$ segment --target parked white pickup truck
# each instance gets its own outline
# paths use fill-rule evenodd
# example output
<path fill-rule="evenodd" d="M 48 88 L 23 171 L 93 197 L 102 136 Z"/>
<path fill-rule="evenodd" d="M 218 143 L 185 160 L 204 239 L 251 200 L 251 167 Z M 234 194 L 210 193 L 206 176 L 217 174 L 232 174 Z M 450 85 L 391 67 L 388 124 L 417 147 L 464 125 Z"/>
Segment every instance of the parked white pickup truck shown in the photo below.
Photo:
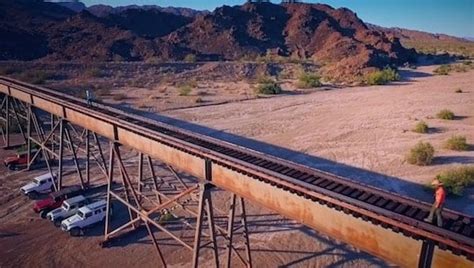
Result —
<path fill-rule="evenodd" d="M 69 232 L 71 236 L 77 236 L 84 233 L 84 229 L 90 226 L 105 220 L 106 216 L 106 200 L 101 200 L 85 206 L 79 209 L 76 214 L 62 221 L 61 225 L 61 229 L 64 231 Z M 112 210 L 109 212 L 112 213 Z"/>
<path fill-rule="evenodd" d="M 21 192 L 31 198 L 37 197 L 39 193 L 45 193 L 50 192 L 54 190 L 53 181 L 57 179 L 56 178 L 55 174 L 47 173 L 33 179 L 33 181 L 20 188 Z"/>
<path fill-rule="evenodd" d="M 80 195 L 71 198 L 64 201 L 61 207 L 55 209 L 47 213 L 47 218 L 54 223 L 55 226 L 58 227 L 60 226 L 62 221 L 77 213 L 80 208 L 88 204 L 88 201 L 84 196 Z"/>

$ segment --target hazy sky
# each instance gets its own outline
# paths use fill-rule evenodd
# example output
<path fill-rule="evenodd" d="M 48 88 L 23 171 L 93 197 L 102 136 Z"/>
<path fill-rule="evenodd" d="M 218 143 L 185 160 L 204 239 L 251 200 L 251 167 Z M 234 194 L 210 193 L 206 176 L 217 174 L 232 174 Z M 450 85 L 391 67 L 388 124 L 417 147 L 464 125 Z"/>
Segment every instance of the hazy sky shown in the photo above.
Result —
<path fill-rule="evenodd" d="M 320 1 L 304 1 L 307 2 L 316 2 L 325 3 L 335 7 L 347 7 L 356 12 L 361 19 L 365 21 L 383 26 L 391 27 L 395 26 L 404 28 L 413 29 L 437 33 L 444 33 L 464 37 L 474 37 L 474 0 L 324 0 Z M 87 6 L 100 3 L 115 6 L 120 6 L 134 4 L 139 5 L 152 4 L 162 6 L 171 6 L 188 7 L 196 9 L 203 9 L 212 10 L 218 6 L 227 5 L 236 5 L 244 3 L 245 0 L 238 1 L 236 0 L 82 0 Z M 278 3 L 281 1 L 272 1 Z"/>

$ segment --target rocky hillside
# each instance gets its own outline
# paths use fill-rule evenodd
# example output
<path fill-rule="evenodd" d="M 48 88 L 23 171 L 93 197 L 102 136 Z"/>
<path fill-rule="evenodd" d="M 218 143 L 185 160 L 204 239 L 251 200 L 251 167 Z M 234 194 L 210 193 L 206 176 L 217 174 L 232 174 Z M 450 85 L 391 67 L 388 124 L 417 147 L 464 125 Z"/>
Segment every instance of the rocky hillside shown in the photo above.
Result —
<path fill-rule="evenodd" d="M 443 34 L 436 34 L 419 31 L 400 28 L 389 28 L 368 24 L 371 29 L 382 32 L 388 35 L 391 35 L 399 39 L 404 46 L 410 48 L 414 48 L 419 52 L 432 54 L 447 53 L 470 57 L 474 57 L 474 40 L 469 40 L 465 38 L 461 38 Z"/>
<path fill-rule="evenodd" d="M 261 57 L 277 57 L 295 60 L 311 60 L 322 66 L 327 75 L 337 77 L 348 75 L 353 76 L 373 69 L 393 64 L 400 64 L 413 59 L 414 51 L 403 48 L 396 36 L 371 29 L 351 11 L 347 9 L 334 9 L 327 5 L 313 4 L 294 4 L 278 5 L 269 3 L 255 4 L 248 3 L 241 6 L 224 6 L 209 14 L 189 15 L 185 16 L 175 12 L 165 11 L 155 8 L 126 8 L 120 11 L 104 9 L 100 11 L 91 9 L 77 12 L 60 5 L 34 0 L 20 0 L 16 1 L 0 0 L 0 59 L 33 60 L 31 59 L 94 61 L 124 60 L 129 61 L 172 60 L 182 60 L 187 54 L 194 54 L 198 60 L 252 60 Z"/>

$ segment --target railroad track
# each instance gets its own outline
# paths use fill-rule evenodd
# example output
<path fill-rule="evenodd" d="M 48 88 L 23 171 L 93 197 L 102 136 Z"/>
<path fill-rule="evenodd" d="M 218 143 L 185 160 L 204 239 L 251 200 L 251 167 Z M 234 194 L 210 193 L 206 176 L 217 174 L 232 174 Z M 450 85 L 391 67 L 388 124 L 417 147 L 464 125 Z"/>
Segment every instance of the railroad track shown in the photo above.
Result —
<path fill-rule="evenodd" d="M 429 213 L 430 205 L 418 200 L 408 198 L 367 185 L 317 170 L 209 137 L 184 130 L 100 104 L 95 104 L 91 107 L 87 107 L 84 100 L 44 88 L 34 86 L 11 79 L 1 77 L 0 82 L 24 88 L 51 100 L 55 100 L 59 103 L 66 102 L 78 110 L 86 110 L 95 113 L 102 118 L 106 116 L 112 121 L 126 122 L 132 126 L 136 126 L 158 133 L 170 141 L 167 145 L 203 158 L 211 157 L 212 162 L 229 168 L 259 180 L 267 182 L 274 186 L 351 215 L 414 238 L 431 241 L 441 249 L 449 250 L 455 254 L 465 256 L 470 260 L 474 260 L 474 218 L 451 210 L 444 210 L 445 225 L 441 228 L 423 221 Z M 280 180 L 269 179 L 266 175 L 276 177 Z M 140 133 L 140 129 L 136 127 L 135 132 Z"/>

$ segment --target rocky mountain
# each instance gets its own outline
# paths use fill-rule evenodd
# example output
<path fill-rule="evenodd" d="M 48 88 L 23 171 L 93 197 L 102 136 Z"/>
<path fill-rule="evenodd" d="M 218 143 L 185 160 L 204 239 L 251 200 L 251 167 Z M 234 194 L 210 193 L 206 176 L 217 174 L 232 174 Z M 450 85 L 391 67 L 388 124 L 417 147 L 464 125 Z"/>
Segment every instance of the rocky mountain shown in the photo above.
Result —
<path fill-rule="evenodd" d="M 76 12 L 80 12 L 86 9 L 86 5 L 84 3 L 77 1 L 73 1 L 65 2 L 59 1 L 61 2 L 54 2 L 57 4 L 70 9 Z"/>
<path fill-rule="evenodd" d="M 427 40 L 431 41 L 434 40 L 439 41 L 462 42 L 471 41 L 464 38 L 457 37 L 444 34 L 439 34 L 431 33 L 420 31 L 394 27 L 389 28 L 376 25 L 372 24 L 367 24 L 369 28 L 386 33 L 387 34 L 391 34 L 395 36 L 401 40 L 419 40 L 417 41 Z"/>
<path fill-rule="evenodd" d="M 443 34 L 437 34 L 419 31 L 400 28 L 388 28 L 370 24 L 368 24 L 369 28 L 400 39 L 401 43 L 406 47 L 414 48 L 420 52 L 432 54 L 447 53 L 463 56 L 472 57 L 474 56 L 474 40 L 470 40 L 467 38 L 461 38 Z"/>
<path fill-rule="evenodd" d="M 293 4 L 249 3 L 235 7 L 224 6 L 211 13 L 194 16 L 186 16 L 153 8 L 126 8 L 120 11 L 116 8 L 88 9 L 78 13 L 61 5 L 34 0 L 22 0 L 16 1 L 0 0 L 0 59 L 10 59 L 29 60 L 33 59 L 94 61 L 124 60 L 128 61 L 167 60 L 181 60 L 188 54 L 194 54 L 199 60 L 228 60 L 253 59 L 264 56 L 276 56 L 297 59 L 311 59 L 320 65 L 331 76 L 358 75 L 368 70 L 394 64 L 400 64 L 413 59 L 414 51 L 404 48 L 396 36 L 370 28 L 351 11 L 347 9 L 335 9 L 327 5 L 315 4 Z"/>
<path fill-rule="evenodd" d="M 142 6 L 134 5 L 115 7 L 104 5 L 98 4 L 100 5 L 93 5 L 87 8 L 87 12 L 88 11 L 96 16 L 100 17 L 104 17 L 112 14 L 116 14 L 121 13 L 128 10 L 156 10 L 176 15 L 190 18 L 194 18 L 200 15 L 204 15 L 209 13 L 208 11 L 204 11 L 196 10 L 188 8 L 174 7 L 162 7 L 154 5 L 146 5 Z"/>
<path fill-rule="evenodd" d="M 369 67 L 377 67 L 409 61 L 413 55 L 413 51 L 403 48 L 397 38 L 369 29 L 354 13 L 347 9 L 334 9 L 327 5 L 315 4 L 295 4 L 277 5 L 269 3 L 254 4 L 248 3 L 244 5 L 232 7 L 226 6 L 217 9 L 210 14 L 196 18 L 193 22 L 161 39 L 160 45 L 176 47 L 190 51 L 199 56 L 208 59 L 216 59 L 235 60 L 245 57 L 271 54 L 302 59 L 312 59 L 326 66 L 328 70 L 334 71 L 338 70 L 337 74 L 353 73 Z"/>

